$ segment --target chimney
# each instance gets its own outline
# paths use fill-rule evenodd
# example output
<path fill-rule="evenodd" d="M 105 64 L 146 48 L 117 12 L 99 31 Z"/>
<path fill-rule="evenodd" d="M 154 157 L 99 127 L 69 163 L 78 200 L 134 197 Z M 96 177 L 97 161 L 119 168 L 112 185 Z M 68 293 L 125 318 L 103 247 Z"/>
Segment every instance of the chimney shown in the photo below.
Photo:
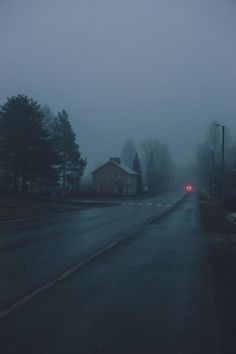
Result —
<path fill-rule="evenodd" d="M 110 161 L 114 162 L 118 164 L 122 163 L 121 162 L 121 159 L 116 157 L 112 157 L 111 159 L 110 157 Z"/>

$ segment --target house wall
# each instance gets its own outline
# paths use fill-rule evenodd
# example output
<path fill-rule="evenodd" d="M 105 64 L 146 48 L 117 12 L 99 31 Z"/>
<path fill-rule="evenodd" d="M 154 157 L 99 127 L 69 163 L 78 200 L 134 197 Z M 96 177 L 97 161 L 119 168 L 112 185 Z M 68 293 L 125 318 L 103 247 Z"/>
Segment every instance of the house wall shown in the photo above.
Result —
<path fill-rule="evenodd" d="M 127 196 L 135 195 L 137 191 L 137 179 L 136 175 L 130 175 L 126 172 L 121 169 L 117 166 L 110 162 L 108 163 L 93 173 L 93 189 L 96 193 L 104 195 L 104 194 L 111 195 L 129 195 Z"/>
<path fill-rule="evenodd" d="M 135 175 L 129 175 L 129 183 L 128 194 L 129 196 L 136 195 L 137 193 L 137 176 Z"/>

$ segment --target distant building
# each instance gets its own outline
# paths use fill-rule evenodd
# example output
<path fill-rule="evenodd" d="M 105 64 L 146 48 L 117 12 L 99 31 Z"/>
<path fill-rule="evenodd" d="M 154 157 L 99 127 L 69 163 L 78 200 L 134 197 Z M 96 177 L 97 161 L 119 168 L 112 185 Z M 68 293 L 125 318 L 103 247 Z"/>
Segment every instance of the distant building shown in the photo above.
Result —
<path fill-rule="evenodd" d="M 110 158 L 110 160 L 101 166 L 96 169 L 92 172 L 93 178 L 93 191 L 100 195 L 128 196 L 136 195 L 137 191 L 137 173 L 125 165 L 121 164 L 120 158 Z"/>

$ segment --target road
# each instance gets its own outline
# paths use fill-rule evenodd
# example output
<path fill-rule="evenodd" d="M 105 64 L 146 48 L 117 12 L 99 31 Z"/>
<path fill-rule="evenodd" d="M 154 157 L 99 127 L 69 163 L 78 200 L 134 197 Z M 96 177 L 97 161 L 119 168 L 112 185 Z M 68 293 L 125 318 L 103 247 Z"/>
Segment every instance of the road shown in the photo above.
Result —
<path fill-rule="evenodd" d="M 9 221 L 0 223 L 0 267 L 1 271 L 0 278 L 1 289 L 0 300 L 0 311 L 10 305 L 23 298 L 31 292 L 49 282 L 74 265 L 106 247 L 112 243 L 121 240 L 138 228 L 149 218 L 160 213 L 178 200 L 183 193 L 182 191 L 175 191 L 153 198 L 135 202 L 131 201 L 119 206 L 93 209 L 33 218 L 22 220 Z"/>
<path fill-rule="evenodd" d="M 0 320 L 0 352 L 4 354 L 43 354 L 76 353 L 93 354 L 97 353 L 110 354 L 174 354 L 178 353 L 203 354 L 219 353 L 219 333 L 207 267 L 206 242 L 204 232 L 198 224 L 196 217 L 196 203 L 193 196 L 182 202 L 175 210 L 162 219 L 137 232 L 125 241 L 85 263 L 64 280 L 57 282 L 46 292 L 28 302 L 21 308 Z M 6 223 L 1 225 L 3 237 L 1 244 L 1 291 L 1 302 L 2 310 L 10 304 L 51 279 L 80 260 L 107 246 L 110 242 L 120 240 L 137 228 L 145 219 L 169 207 L 170 202 L 179 195 L 171 193 L 159 201 L 148 201 L 146 205 L 122 205 L 118 207 L 86 211 L 40 219 L 33 219 L 27 222 Z"/>

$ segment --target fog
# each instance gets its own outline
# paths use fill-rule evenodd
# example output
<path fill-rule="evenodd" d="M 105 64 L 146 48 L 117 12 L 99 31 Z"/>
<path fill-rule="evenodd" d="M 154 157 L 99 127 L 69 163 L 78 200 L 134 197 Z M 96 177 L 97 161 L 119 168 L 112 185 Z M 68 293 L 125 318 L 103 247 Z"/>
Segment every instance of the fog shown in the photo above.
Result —
<path fill-rule="evenodd" d="M 123 143 L 128 138 L 132 138 L 137 144 L 148 137 L 157 138 L 167 143 L 178 165 L 188 163 L 193 159 L 197 143 L 203 140 L 208 123 L 214 119 L 229 126 L 232 133 L 236 135 L 236 7 L 236 2 L 232 0 L 115 0 L 43 0 L 39 1 L 27 0 L 0 0 L 0 36 L 1 44 L 0 67 L 0 104 L 4 103 L 7 96 L 16 95 L 20 93 L 31 96 L 42 104 L 47 104 L 55 113 L 63 108 L 68 111 L 82 151 L 88 159 L 88 171 L 98 162 L 120 154 Z"/>

